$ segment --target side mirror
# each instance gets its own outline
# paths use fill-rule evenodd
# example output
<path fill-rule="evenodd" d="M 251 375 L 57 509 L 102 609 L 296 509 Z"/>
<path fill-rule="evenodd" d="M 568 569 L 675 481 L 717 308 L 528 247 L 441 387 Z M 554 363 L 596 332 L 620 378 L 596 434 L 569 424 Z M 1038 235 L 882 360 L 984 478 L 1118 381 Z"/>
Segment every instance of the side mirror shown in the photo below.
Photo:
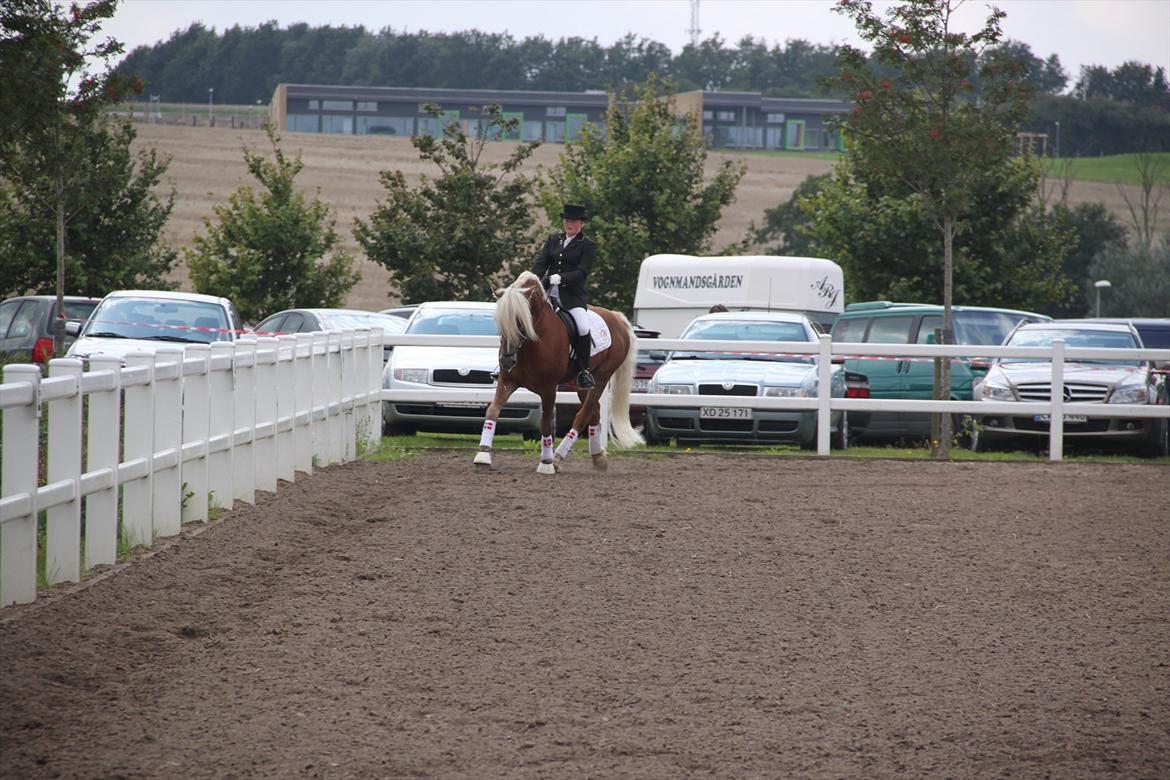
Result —
<path fill-rule="evenodd" d="M 650 359 L 656 361 L 665 361 L 667 358 L 667 352 L 662 350 L 652 350 L 648 352 L 648 354 Z"/>
<path fill-rule="evenodd" d="M 65 332 L 67 335 L 76 337 L 80 332 L 82 324 L 78 321 L 67 321 L 65 324 Z"/>

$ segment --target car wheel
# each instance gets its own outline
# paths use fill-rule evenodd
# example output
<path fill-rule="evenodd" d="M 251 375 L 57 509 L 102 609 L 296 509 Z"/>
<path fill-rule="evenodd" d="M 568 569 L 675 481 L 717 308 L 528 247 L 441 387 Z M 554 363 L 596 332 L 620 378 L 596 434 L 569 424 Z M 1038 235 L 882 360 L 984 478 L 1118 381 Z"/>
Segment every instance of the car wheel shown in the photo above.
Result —
<path fill-rule="evenodd" d="M 1143 456 L 1155 458 L 1170 455 L 1170 420 L 1162 419 L 1152 420 L 1151 433 L 1140 451 Z"/>
<path fill-rule="evenodd" d="M 843 450 L 848 449 L 850 442 L 850 427 L 847 411 L 842 411 L 840 419 L 836 431 L 832 432 L 830 436 L 830 449 Z"/>

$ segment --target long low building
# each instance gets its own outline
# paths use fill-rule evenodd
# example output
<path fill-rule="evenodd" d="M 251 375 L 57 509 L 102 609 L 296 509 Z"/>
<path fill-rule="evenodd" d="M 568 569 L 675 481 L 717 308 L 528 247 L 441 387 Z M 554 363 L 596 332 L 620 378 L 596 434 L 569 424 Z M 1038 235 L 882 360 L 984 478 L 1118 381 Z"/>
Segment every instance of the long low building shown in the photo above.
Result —
<path fill-rule="evenodd" d="M 602 91 L 571 92 L 439 89 L 283 84 L 277 86 L 269 109 L 276 126 L 292 132 L 398 135 L 402 136 L 441 135 L 443 123 L 458 120 L 470 135 L 478 134 L 481 107 L 498 103 L 505 117 L 518 119 L 517 140 L 557 143 L 574 140 L 585 122 L 603 127 L 612 96 Z M 836 100 L 769 97 L 753 92 L 720 92 L 694 91 L 674 96 L 679 112 L 693 112 L 702 117 L 702 129 L 714 148 L 825 151 L 841 149 L 841 137 L 825 123 L 828 116 L 846 114 L 850 106 Z M 438 118 L 427 112 L 427 105 L 437 105 L 443 113 Z"/>

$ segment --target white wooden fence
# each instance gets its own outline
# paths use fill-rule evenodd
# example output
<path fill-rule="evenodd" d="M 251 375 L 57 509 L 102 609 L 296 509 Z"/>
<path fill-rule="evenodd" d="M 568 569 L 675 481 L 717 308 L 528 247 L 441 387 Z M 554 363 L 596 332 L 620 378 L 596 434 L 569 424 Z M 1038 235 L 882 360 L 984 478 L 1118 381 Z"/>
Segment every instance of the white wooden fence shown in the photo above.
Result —
<path fill-rule="evenodd" d="M 382 344 L 497 347 L 494 337 L 383 335 L 362 331 L 335 331 L 250 340 L 131 356 L 123 368 L 118 360 L 94 361 L 86 374 L 77 360 L 52 360 L 47 380 L 34 365 L 6 365 L 0 389 L 3 431 L 0 451 L 0 607 L 36 599 L 38 514 L 46 513 L 45 576 L 48 584 L 78 580 L 83 566 L 114 563 L 119 546 L 149 545 L 156 536 L 177 535 L 183 523 L 207 520 L 209 508 L 231 508 L 233 501 L 254 502 L 255 491 L 276 491 L 279 480 L 294 481 L 295 473 L 356 458 L 359 443 L 374 444 L 380 435 L 381 401 L 490 401 L 494 391 L 447 388 L 406 391 L 382 390 Z M 704 341 L 703 351 L 807 354 L 819 356 L 817 398 L 781 398 L 636 394 L 633 403 L 665 407 L 725 406 L 817 411 L 819 455 L 829 455 L 830 414 L 835 410 L 929 412 L 952 414 L 1019 414 L 1021 403 L 832 398 L 829 394 L 832 355 L 933 358 L 1018 357 L 1052 362 L 1052 401 L 1026 404 L 1028 414 L 1051 414 L 1050 458 L 1063 458 L 1063 414 L 1097 417 L 1170 418 L 1170 406 L 1065 403 L 1061 392 L 1065 359 L 1169 360 L 1169 350 L 1112 350 L 1069 348 L 1059 341 L 1050 348 L 832 343 L 827 335 L 817 343 Z M 39 476 L 41 413 L 48 409 L 46 475 Z M 692 341 L 657 339 L 640 345 L 663 350 L 695 350 Z M 521 390 L 511 402 L 533 402 L 537 397 Z M 560 393 L 557 401 L 575 402 L 576 393 Z M 80 531 L 83 502 L 86 521 L 84 539 Z"/>
<path fill-rule="evenodd" d="M 84 567 L 115 563 L 119 548 L 151 544 L 155 538 L 177 535 L 183 523 L 208 520 L 210 510 L 230 509 L 235 501 L 254 503 L 256 491 L 276 491 L 279 480 L 294 481 L 296 473 L 355 459 L 360 445 L 374 445 L 380 436 L 382 334 L 362 329 L 251 339 L 129 355 L 124 368 L 117 358 L 94 359 L 86 373 L 77 359 L 51 360 L 47 379 L 32 365 L 6 365 L 0 390 L 3 430 L 0 454 L 0 606 L 33 601 L 37 593 L 38 515 L 45 513 L 44 574 L 47 584 L 78 581 Z M 46 430 L 47 453 L 40 453 L 42 428 Z"/>

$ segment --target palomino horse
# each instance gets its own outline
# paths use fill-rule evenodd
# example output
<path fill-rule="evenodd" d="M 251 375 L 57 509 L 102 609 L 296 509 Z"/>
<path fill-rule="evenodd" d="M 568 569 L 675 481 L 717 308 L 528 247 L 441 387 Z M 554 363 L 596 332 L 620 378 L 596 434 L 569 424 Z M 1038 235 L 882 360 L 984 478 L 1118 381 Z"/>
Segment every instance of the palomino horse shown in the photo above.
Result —
<path fill-rule="evenodd" d="M 620 313 L 598 307 L 588 307 L 603 319 L 611 334 L 611 346 L 593 356 L 591 364 L 596 386 L 578 393 L 582 401 L 571 428 L 554 452 L 553 445 L 553 419 L 558 385 L 576 375 L 576 364 L 569 363 L 569 338 L 565 327 L 553 308 L 537 276 L 524 271 L 512 285 L 499 292 L 496 306 L 495 319 L 500 335 L 500 375 L 494 398 L 487 410 L 479 451 L 473 460 L 477 466 L 491 465 L 491 445 L 500 411 L 510 396 L 521 386 L 540 396 L 542 407 L 541 430 L 542 435 L 541 458 L 537 473 L 554 474 L 559 463 L 568 455 L 580 432 L 588 424 L 589 448 L 594 468 L 606 469 L 607 459 L 598 435 L 601 396 L 612 377 L 614 390 L 609 423 L 613 438 L 619 447 L 632 447 L 645 442 L 629 421 L 629 400 L 636 359 L 636 336 L 628 320 Z"/>

